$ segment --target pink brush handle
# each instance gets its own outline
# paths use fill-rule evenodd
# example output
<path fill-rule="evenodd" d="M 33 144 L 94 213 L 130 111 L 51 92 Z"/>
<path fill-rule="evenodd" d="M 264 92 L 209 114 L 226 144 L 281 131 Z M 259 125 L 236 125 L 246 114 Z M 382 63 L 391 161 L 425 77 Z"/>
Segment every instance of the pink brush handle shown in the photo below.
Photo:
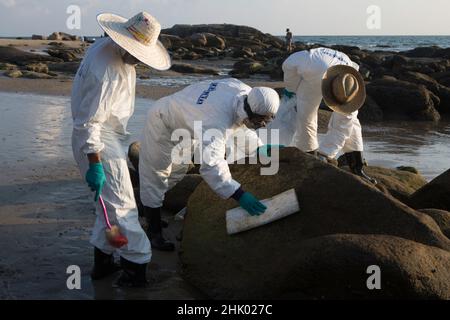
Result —
<path fill-rule="evenodd" d="M 103 200 L 101 196 L 99 196 L 99 200 L 101 205 L 102 205 L 104 216 L 108 229 L 111 229 L 111 225 L 109 220 L 106 207 Z"/>

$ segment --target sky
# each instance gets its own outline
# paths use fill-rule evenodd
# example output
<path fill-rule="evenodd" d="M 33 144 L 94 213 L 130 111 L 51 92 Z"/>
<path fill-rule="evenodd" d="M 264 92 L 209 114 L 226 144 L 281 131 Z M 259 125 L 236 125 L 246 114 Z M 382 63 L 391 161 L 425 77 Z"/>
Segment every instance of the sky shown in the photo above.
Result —
<path fill-rule="evenodd" d="M 163 28 L 171 27 L 175 24 L 225 23 L 252 26 L 264 32 L 282 36 L 288 26 L 295 35 L 450 35 L 450 0 L 276 0 L 102 0 L 0 0 L 0 36 L 29 36 L 36 34 L 47 35 L 55 31 L 60 31 L 80 35 L 97 35 L 101 33 L 95 18 L 98 13 L 111 12 L 128 18 L 141 11 L 147 11 L 159 20 Z M 66 23 L 70 15 L 66 11 L 71 4 L 80 7 L 80 28 L 70 29 Z M 371 8 L 376 5 L 375 11 L 366 12 Z"/>

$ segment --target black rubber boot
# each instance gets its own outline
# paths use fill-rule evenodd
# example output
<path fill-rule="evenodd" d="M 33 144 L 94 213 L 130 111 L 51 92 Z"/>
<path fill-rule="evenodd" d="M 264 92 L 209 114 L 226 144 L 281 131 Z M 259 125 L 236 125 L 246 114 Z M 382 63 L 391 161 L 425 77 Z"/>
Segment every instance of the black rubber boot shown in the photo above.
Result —
<path fill-rule="evenodd" d="M 377 184 L 377 181 L 373 178 L 369 176 L 365 173 L 363 169 L 364 163 L 362 155 L 362 152 L 356 151 L 348 153 L 346 153 L 345 156 L 350 169 L 352 173 L 361 177 L 367 181 L 375 185 Z"/>
<path fill-rule="evenodd" d="M 162 231 L 161 208 L 155 208 L 145 207 L 145 216 L 148 224 L 147 235 L 151 243 L 152 249 L 163 251 L 175 251 L 175 244 L 167 240 L 163 236 Z"/>
<path fill-rule="evenodd" d="M 140 264 L 134 263 L 121 257 L 120 262 L 122 269 L 122 273 L 114 285 L 121 287 L 131 287 L 140 288 L 147 287 L 149 284 L 146 277 L 147 264 Z"/>
<path fill-rule="evenodd" d="M 91 280 L 99 280 L 108 276 L 116 272 L 121 269 L 119 264 L 115 263 L 114 260 L 113 255 L 109 255 L 103 252 L 99 249 L 95 247 L 94 250 L 94 266 L 91 272 Z"/>

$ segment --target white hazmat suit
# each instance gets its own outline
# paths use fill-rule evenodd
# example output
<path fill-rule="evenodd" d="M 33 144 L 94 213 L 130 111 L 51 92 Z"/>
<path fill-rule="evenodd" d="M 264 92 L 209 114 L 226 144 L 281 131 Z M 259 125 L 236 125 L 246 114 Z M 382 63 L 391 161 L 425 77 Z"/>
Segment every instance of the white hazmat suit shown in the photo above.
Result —
<path fill-rule="evenodd" d="M 335 158 L 339 152 L 345 153 L 355 151 L 363 151 L 363 143 L 360 123 L 357 117 L 358 111 L 353 112 L 349 115 L 345 115 L 337 112 L 333 112 L 328 126 L 328 131 L 319 146 L 317 134 L 318 111 L 322 98 L 321 85 L 323 76 L 329 67 L 337 65 L 347 65 L 359 70 L 359 66 L 355 63 L 345 54 L 338 51 L 326 48 L 318 48 L 307 51 L 303 51 L 297 52 L 289 56 L 282 65 L 285 86 L 287 90 L 296 93 L 297 105 L 297 130 L 293 140 L 294 145 L 303 151 L 308 152 L 319 149 L 319 152 L 331 158 Z"/>
<path fill-rule="evenodd" d="M 149 241 L 138 220 L 138 213 L 128 169 L 125 150 L 128 146 L 126 125 L 134 110 L 134 105 L 136 74 L 134 66 L 123 63 L 122 57 L 125 51 L 118 46 L 109 38 L 98 39 L 87 52 L 75 77 L 73 85 L 71 103 L 73 123 L 72 145 L 74 157 L 84 178 L 89 166 L 87 154 L 100 153 L 106 179 L 101 195 L 105 203 L 111 223 L 118 225 L 122 234 L 128 238 L 128 244 L 117 250 L 121 257 L 138 264 L 149 263 L 151 256 L 151 249 Z M 96 202 L 96 219 L 90 243 L 107 254 L 112 254 L 116 249 L 110 245 L 105 236 L 106 226 L 101 206 Z"/>
<path fill-rule="evenodd" d="M 195 141 L 202 155 L 200 173 L 209 186 L 221 197 L 225 199 L 231 197 L 241 185 L 231 177 L 225 154 L 227 142 L 232 135 L 241 130 L 247 135 L 247 139 L 258 139 L 254 149 L 262 145 L 256 134 L 249 134 L 242 120 L 248 117 L 244 109 L 244 101 L 247 96 L 252 112 L 260 114 L 276 113 L 279 105 L 279 100 L 275 91 L 265 88 L 252 88 L 235 78 L 215 81 L 204 81 L 187 87 L 181 91 L 157 101 L 148 114 L 141 143 L 141 148 L 139 164 L 140 184 L 140 197 L 144 206 L 155 208 L 161 207 L 167 190 L 181 180 L 187 170 L 190 159 L 190 151 Z M 184 129 L 192 139 L 184 147 L 180 147 L 178 140 L 172 141 L 172 133 L 177 129 Z M 188 150 L 187 163 L 181 164 L 172 157 L 173 150 L 179 151 L 181 149 Z M 203 135 L 212 129 L 214 138 L 210 139 Z M 250 153 L 255 150 L 246 150 Z"/>

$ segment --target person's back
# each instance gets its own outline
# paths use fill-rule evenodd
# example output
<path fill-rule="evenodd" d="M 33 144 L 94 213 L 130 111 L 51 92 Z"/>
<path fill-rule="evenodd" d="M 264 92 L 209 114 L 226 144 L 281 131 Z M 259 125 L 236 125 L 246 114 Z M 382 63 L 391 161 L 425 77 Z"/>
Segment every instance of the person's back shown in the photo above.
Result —
<path fill-rule="evenodd" d="M 135 72 L 134 67 L 123 62 L 121 54 L 121 49 L 109 38 L 103 38 L 98 40 L 90 47 L 82 61 L 74 79 L 72 90 L 71 105 L 74 129 L 81 128 L 93 115 L 96 108 L 104 107 L 107 112 L 102 112 L 102 119 L 96 119 L 103 124 L 103 128 L 123 134 L 126 133 L 126 129 L 127 123 L 133 112 L 134 108 Z"/>
<path fill-rule="evenodd" d="M 329 67 L 336 65 L 348 65 L 358 70 L 359 66 L 355 63 L 344 53 L 328 48 L 319 47 L 313 49 L 300 51 L 292 54 L 283 62 L 282 67 L 284 74 L 284 80 L 286 89 L 294 93 L 296 92 L 300 82 L 303 79 L 316 80 L 316 82 L 320 82 L 324 73 L 326 72 Z"/>
<path fill-rule="evenodd" d="M 160 116 L 166 125 L 173 129 L 181 128 L 187 129 L 193 134 L 194 128 L 194 121 L 202 121 L 202 125 L 204 129 L 213 128 L 221 130 L 225 130 L 233 127 L 237 118 L 236 111 L 239 98 L 247 94 L 252 88 L 237 79 L 224 79 L 213 81 L 204 81 L 191 85 L 172 95 L 164 98 L 156 102 L 156 106 L 148 115 L 149 118 L 157 114 Z"/>

